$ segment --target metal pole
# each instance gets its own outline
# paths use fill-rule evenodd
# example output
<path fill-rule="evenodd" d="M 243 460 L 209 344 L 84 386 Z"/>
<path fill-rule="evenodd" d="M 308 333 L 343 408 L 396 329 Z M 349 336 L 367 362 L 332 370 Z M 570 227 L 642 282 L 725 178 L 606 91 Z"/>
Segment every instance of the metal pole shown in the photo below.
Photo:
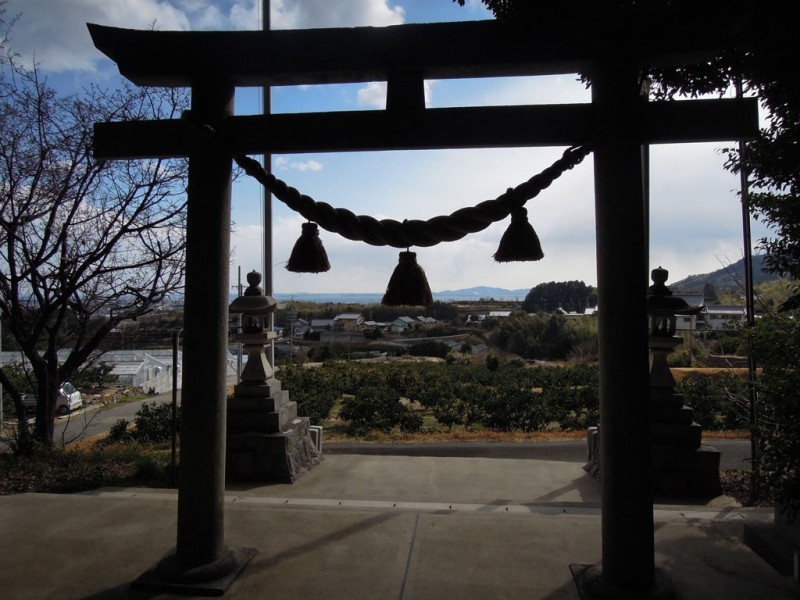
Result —
<path fill-rule="evenodd" d="M 743 238 L 744 266 L 746 309 L 746 320 L 748 328 L 752 329 L 755 324 L 752 253 L 748 173 L 746 165 L 746 147 L 744 142 L 740 140 L 738 146 L 740 161 L 740 180 Z M 758 441 L 756 423 L 758 417 L 757 402 L 757 393 L 755 384 L 756 374 L 756 362 L 750 346 L 748 352 L 749 410 L 749 418 L 751 425 L 750 445 L 751 449 L 751 500 L 755 501 L 758 497 L 760 492 L 760 477 L 758 460 Z M 735 82 L 737 98 L 743 98 L 743 88 L 741 78 L 737 77 Z"/>
<path fill-rule="evenodd" d="M 272 267 L 273 263 L 272 244 L 272 196 L 265 188 L 263 205 L 264 251 L 263 286 L 265 295 L 273 296 L 273 280 Z M 262 90 L 262 114 L 267 115 L 271 114 L 272 109 L 271 96 L 271 89 L 270 85 L 263 85 Z M 270 0 L 262 0 L 262 31 L 269 31 L 271 27 Z M 262 166 L 267 173 L 271 173 L 271 163 L 272 157 L 271 153 L 264 153 L 262 157 Z M 275 352 L 274 339 L 270 339 L 269 344 L 269 361 L 273 368 L 275 367 Z M 272 311 L 269 316 L 269 330 L 274 331 L 274 314 Z"/>

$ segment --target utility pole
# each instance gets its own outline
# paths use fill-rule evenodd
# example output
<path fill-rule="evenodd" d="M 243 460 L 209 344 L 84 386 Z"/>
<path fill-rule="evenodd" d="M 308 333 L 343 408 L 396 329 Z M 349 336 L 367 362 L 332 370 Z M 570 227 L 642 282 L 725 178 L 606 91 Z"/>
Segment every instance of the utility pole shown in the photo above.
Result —
<path fill-rule="evenodd" d="M 273 277 L 272 268 L 273 264 L 272 247 L 272 194 L 264 188 L 263 215 L 264 255 L 263 286 L 265 296 L 273 296 Z M 263 85 L 262 90 L 262 114 L 267 115 L 271 114 L 272 109 L 271 96 L 271 89 L 270 85 Z M 271 28 L 271 15 L 270 0 L 262 0 L 262 30 L 268 32 Z M 272 173 L 271 164 L 272 154 L 266 151 L 262 156 L 262 166 L 268 175 Z M 275 352 L 274 339 L 269 340 L 269 361 L 273 368 L 275 367 Z M 274 313 L 269 314 L 269 330 L 274 331 Z"/>
<path fill-rule="evenodd" d="M 746 169 L 746 152 L 745 141 L 738 141 L 739 158 L 741 163 L 740 174 L 740 182 L 742 213 L 744 265 L 746 308 L 746 320 L 748 329 L 752 330 L 755 324 L 752 253 L 748 173 Z M 750 444 L 751 448 L 751 500 L 757 499 L 760 491 L 760 472 L 758 458 L 758 443 L 756 422 L 758 417 L 757 402 L 757 393 L 755 385 L 756 373 L 756 365 L 751 344 L 748 344 L 749 419 L 751 424 Z M 743 89 L 741 77 L 736 78 L 736 98 L 743 98 Z"/>

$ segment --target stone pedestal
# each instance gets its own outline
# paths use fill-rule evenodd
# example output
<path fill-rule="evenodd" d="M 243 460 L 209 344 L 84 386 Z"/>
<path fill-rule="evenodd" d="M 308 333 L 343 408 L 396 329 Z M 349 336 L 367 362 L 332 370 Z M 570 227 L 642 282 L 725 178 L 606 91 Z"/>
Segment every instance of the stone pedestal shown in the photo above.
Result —
<path fill-rule="evenodd" d="M 281 389 L 280 381 L 272 377 L 265 385 L 255 386 L 241 384 L 235 388 L 235 395 L 228 401 L 226 469 L 227 479 L 231 481 L 263 481 L 292 483 L 320 462 L 320 454 L 310 435 L 308 417 L 297 417 L 297 403 L 289 400 L 289 392 Z M 257 396 L 242 395 L 246 392 L 260 392 Z"/>
<path fill-rule="evenodd" d="M 651 427 L 653 458 L 653 477 L 654 491 L 661 495 L 688 497 L 715 496 L 721 494 L 719 475 L 720 453 L 714 447 L 701 445 L 701 426 L 693 421 L 693 410 L 685 405 L 683 395 L 675 392 L 675 381 L 667 364 L 667 356 L 684 341 L 678 336 L 661 336 L 651 335 L 649 341 L 651 360 L 650 381 Z"/>

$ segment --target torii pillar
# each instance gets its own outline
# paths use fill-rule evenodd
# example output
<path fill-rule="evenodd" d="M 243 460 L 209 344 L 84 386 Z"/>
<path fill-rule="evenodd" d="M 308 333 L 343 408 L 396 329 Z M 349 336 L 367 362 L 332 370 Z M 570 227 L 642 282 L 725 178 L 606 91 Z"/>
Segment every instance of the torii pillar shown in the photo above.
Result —
<path fill-rule="evenodd" d="M 642 393 L 649 386 L 649 366 L 647 316 L 648 258 L 646 252 L 630 250 L 647 248 L 648 226 L 642 175 L 641 126 L 643 99 L 640 93 L 639 70 L 635 64 L 624 64 L 619 55 L 595 62 L 592 71 L 592 100 L 599 122 L 614 124 L 603 130 L 594 146 L 594 159 L 597 271 L 600 309 L 598 315 L 600 389 L 600 443 L 602 482 L 602 562 L 581 574 L 580 585 L 591 598 L 619 598 L 636 591 L 651 597 L 671 597 L 670 585 L 662 576 L 656 577 L 654 562 L 654 528 L 652 506 L 651 460 L 649 403 Z"/>
<path fill-rule="evenodd" d="M 230 548 L 224 542 L 224 506 L 227 398 L 227 368 L 232 162 L 230 155 L 207 144 L 199 143 L 189 155 L 184 320 L 184 339 L 181 420 L 181 460 L 178 490 L 177 540 L 175 550 L 132 584 L 135 589 L 204 595 L 221 595 L 256 553 L 254 548 Z M 191 111 L 210 125 L 216 127 L 233 115 L 235 87 L 223 79 L 214 77 L 191 84 Z"/>

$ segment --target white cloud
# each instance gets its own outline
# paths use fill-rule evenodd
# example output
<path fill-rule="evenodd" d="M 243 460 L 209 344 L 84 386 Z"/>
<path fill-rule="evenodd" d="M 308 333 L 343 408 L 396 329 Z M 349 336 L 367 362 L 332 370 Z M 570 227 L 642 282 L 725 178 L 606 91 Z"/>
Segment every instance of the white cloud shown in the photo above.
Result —
<path fill-rule="evenodd" d="M 391 8 L 386 0 L 298 0 L 272 0 L 272 29 L 318 28 L 327 27 L 384 26 L 404 23 L 404 11 L 401 6 Z"/>
<path fill-rule="evenodd" d="M 37 0 L 10 0 L 6 15 L 23 14 L 12 33 L 14 50 L 20 54 L 23 61 L 31 65 L 34 56 L 43 71 L 92 71 L 102 56 L 93 46 L 86 26 L 87 22 L 130 28 L 148 29 L 154 26 L 159 29 L 170 30 L 187 30 L 191 24 L 186 14 L 169 3 L 156 0 Z"/>
<path fill-rule="evenodd" d="M 303 172 L 310 171 L 316 172 L 323 170 L 324 166 L 323 164 L 315 160 L 311 159 L 304 161 L 292 161 L 284 157 L 277 157 L 275 160 L 275 165 L 277 169 L 284 171 L 291 169 Z"/>
<path fill-rule="evenodd" d="M 384 109 L 386 104 L 387 85 L 386 82 L 370 82 L 358 90 L 357 95 L 357 102 L 359 106 L 376 108 L 377 109 Z"/>
<path fill-rule="evenodd" d="M 105 59 L 93 46 L 86 27 L 87 22 L 134 29 L 191 30 L 259 29 L 261 25 L 261 0 L 226 0 L 214 3 L 195 0 L 9 0 L 6 17 L 21 13 L 22 17 L 13 30 L 13 48 L 29 66 L 35 58 L 44 72 L 94 71 L 98 62 Z M 401 24 L 404 20 L 403 7 L 390 7 L 385 0 L 272 0 L 272 29 L 328 27 L 379 26 Z"/>

